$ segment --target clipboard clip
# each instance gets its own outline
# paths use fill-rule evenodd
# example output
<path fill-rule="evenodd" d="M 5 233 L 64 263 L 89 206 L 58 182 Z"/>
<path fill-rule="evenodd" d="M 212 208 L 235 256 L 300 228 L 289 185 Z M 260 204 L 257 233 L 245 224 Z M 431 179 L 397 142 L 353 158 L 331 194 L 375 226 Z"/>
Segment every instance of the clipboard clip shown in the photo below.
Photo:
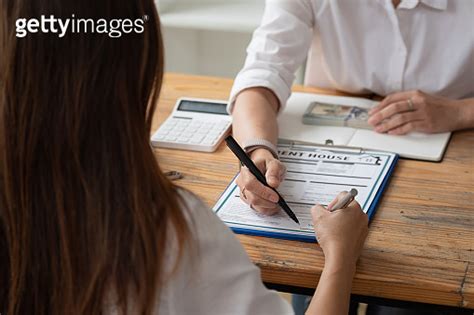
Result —
<path fill-rule="evenodd" d="M 299 141 L 284 139 L 279 139 L 278 142 L 279 144 L 288 145 L 290 150 L 292 149 L 307 150 L 311 148 L 307 148 L 313 146 L 319 147 L 326 148 L 331 151 L 344 153 L 361 154 L 365 154 L 365 149 L 361 147 L 352 147 L 340 145 L 334 145 L 334 141 L 331 139 L 326 139 L 325 144 L 316 143 L 304 141 Z"/>

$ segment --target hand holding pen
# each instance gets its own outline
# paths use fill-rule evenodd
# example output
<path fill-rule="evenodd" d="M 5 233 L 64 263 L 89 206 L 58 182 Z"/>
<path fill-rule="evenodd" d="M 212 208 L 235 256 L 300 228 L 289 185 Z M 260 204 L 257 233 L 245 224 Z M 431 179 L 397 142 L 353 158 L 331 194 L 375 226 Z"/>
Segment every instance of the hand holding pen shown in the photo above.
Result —
<path fill-rule="evenodd" d="M 314 206 L 311 210 L 313 223 L 317 240 L 323 250 L 327 263 L 342 266 L 349 271 L 353 269 L 362 250 L 365 239 L 368 233 L 368 217 L 362 210 L 358 202 L 354 200 L 357 191 L 351 192 L 343 192 L 338 195 L 334 201 L 329 204 L 327 209 L 321 205 Z M 335 211 L 342 209 L 341 211 Z"/>
<path fill-rule="evenodd" d="M 277 202 L 281 208 L 295 223 L 300 224 L 296 216 L 284 199 L 278 192 L 277 190 L 269 185 L 265 177 L 262 173 L 250 158 L 245 152 L 239 145 L 232 136 L 228 136 L 225 140 L 228 147 L 236 156 L 239 159 L 243 166 L 247 167 L 253 176 L 267 189 L 271 191 L 275 196 L 274 202 Z M 245 196 L 245 191 L 240 192 Z"/>
<path fill-rule="evenodd" d="M 337 210 L 347 208 L 352 201 L 354 200 L 358 193 L 357 189 L 352 188 L 349 192 L 345 191 L 342 192 L 328 205 L 327 210 L 332 211 L 330 212 Z"/>
<path fill-rule="evenodd" d="M 268 151 L 262 148 L 254 151 L 249 155 L 254 163 L 262 173 L 264 175 L 269 187 L 264 185 L 252 174 L 248 168 L 244 167 L 241 170 L 236 182 L 240 189 L 241 193 L 241 199 L 246 203 L 252 206 L 253 209 L 265 215 L 274 215 L 280 211 L 280 207 L 278 203 L 279 196 L 273 191 L 273 188 L 277 189 L 283 180 L 286 171 L 286 167 Z"/>

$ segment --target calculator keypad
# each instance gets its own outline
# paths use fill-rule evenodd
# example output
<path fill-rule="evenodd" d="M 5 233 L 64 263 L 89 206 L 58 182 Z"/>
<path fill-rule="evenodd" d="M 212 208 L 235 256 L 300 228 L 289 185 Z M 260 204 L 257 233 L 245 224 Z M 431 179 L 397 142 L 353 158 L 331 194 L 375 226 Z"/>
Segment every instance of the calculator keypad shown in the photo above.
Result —
<path fill-rule="evenodd" d="M 181 118 L 169 118 L 158 130 L 153 137 L 153 141 L 172 142 L 182 144 L 212 146 L 216 144 L 219 139 L 229 126 L 231 122 L 225 120 L 212 122 L 213 121 Z"/>

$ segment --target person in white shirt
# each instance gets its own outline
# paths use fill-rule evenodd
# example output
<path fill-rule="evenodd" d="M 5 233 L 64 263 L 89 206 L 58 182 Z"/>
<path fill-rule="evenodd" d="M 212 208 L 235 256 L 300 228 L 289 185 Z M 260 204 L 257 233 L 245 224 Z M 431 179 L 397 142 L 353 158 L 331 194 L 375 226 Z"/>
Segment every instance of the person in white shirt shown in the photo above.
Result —
<path fill-rule="evenodd" d="M 294 311 L 277 293 L 264 288 L 258 269 L 250 260 L 236 237 L 215 214 L 193 195 L 174 186 L 161 171 L 148 141 L 164 73 L 164 51 L 158 15 L 153 0 L 118 1 L 114 0 L 42 0 L 0 1 L 0 149 L 0 314 L 73 315 L 93 314 L 116 315 L 134 314 L 153 315 L 289 315 Z M 368 230 L 368 217 L 354 200 L 348 208 L 331 212 L 319 205 L 311 210 L 318 239 L 325 256 L 325 264 L 308 314 L 347 314 L 352 279 Z M 69 32 L 63 37 L 39 29 L 20 39 L 16 37 L 15 22 L 26 17 L 39 17 L 46 12 L 56 12 L 62 16 L 74 11 L 77 17 L 138 18 L 135 23 L 141 25 L 143 15 L 148 17 L 143 32 L 130 31 L 131 20 L 113 20 L 115 25 L 123 21 L 124 36 L 115 39 L 104 33 Z M 35 19 L 26 23 L 35 29 Z"/>
<path fill-rule="evenodd" d="M 474 42 L 473 21 L 474 1 L 422 0 L 384 0 L 362 1 L 334 0 L 267 0 L 264 15 L 260 25 L 254 33 L 244 66 L 236 78 L 231 94 L 228 110 L 233 115 L 233 129 L 237 139 L 247 150 L 256 164 L 265 172 L 268 183 L 277 188 L 285 173 L 284 165 L 277 160 L 275 146 L 278 134 L 276 118 L 290 95 L 295 72 L 307 57 L 305 84 L 359 95 L 376 94 L 386 97 L 370 113 L 369 122 L 377 132 L 400 135 L 413 131 L 432 133 L 457 130 L 474 127 Z M 238 180 L 242 198 L 256 210 L 270 215 L 278 210 L 276 193 L 259 182 L 244 168 Z"/>
<path fill-rule="evenodd" d="M 243 68 L 236 78 L 231 93 L 228 110 L 233 115 L 233 130 L 237 139 L 250 154 L 253 161 L 265 173 L 268 184 L 277 189 L 285 174 L 285 166 L 277 159 L 276 146 L 278 131 L 276 117 L 285 105 L 290 95 L 295 71 L 307 59 L 305 75 L 305 85 L 342 91 L 363 96 L 374 95 L 385 96 L 378 106 L 371 110 L 369 122 L 376 132 L 399 135 L 415 131 L 430 133 L 450 131 L 474 127 L 474 40 L 473 23 L 474 1 L 422 0 L 381 0 L 361 1 L 339 0 L 267 0 L 264 15 L 247 50 L 248 54 Z M 244 167 L 237 181 L 241 192 L 242 199 L 257 211 L 270 215 L 278 211 L 277 201 L 278 197 L 272 190 L 259 183 Z"/>

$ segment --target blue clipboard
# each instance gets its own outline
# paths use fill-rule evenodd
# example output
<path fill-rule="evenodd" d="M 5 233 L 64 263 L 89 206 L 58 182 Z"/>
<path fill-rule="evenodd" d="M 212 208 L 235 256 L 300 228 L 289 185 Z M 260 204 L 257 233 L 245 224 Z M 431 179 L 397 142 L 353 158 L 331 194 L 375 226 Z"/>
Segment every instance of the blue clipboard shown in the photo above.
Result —
<path fill-rule="evenodd" d="M 267 231 L 252 227 L 252 224 L 243 224 L 243 226 L 236 226 L 237 224 L 228 222 L 224 221 L 232 230 L 234 232 L 238 234 L 242 234 L 267 237 L 274 238 L 307 242 L 317 242 L 315 235 L 305 235 L 274 231 Z M 390 153 L 394 157 L 389 164 L 385 165 L 379 175 L 380 177 L 388 166 L 388 170 L 385 174 L 383 179 L 376 192 L 366 213 L 369 218 L 369 224 L 376 212 L 379 204 L 384 192 L 387 187 L 399 159 L 399 155 Z M 232 180 L 221 195 L 217 204 L 213 207 L 213 211 L 219 216 L 218 212 L 225 203 L 234 193 L 236 186 L 230 191 L 228 190 L 233 183 L 238 174 L 232 179 Z M 325 146 L 317 146 L 321 148 Z M 361 206 L 364 208 L 365 204 Z M 371 152 L 377 152 L 376 150 Z M 378 182 L 380 178 L 376 181 Z"/>

